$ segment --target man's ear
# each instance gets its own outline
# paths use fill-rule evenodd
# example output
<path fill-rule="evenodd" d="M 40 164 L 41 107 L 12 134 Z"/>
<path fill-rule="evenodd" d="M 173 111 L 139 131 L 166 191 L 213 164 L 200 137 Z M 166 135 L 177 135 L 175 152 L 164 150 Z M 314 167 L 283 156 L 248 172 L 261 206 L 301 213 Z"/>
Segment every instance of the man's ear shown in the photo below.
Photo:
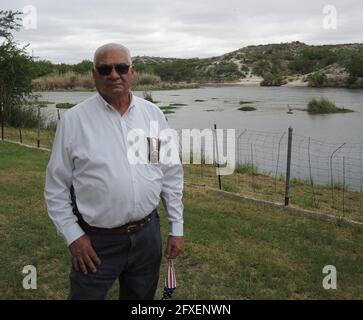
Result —
<path fill-rule="evenodd" d="M 96 76 L 96 71 L 94 67 L 92 69 L 92 74 L 94 80 Z"/>
<path fill-rule="evenodd" d="M 131 71 L 132 79 L 134 80 L 136 76 L 136 70 L 134 65 L 131 66 Z"/>

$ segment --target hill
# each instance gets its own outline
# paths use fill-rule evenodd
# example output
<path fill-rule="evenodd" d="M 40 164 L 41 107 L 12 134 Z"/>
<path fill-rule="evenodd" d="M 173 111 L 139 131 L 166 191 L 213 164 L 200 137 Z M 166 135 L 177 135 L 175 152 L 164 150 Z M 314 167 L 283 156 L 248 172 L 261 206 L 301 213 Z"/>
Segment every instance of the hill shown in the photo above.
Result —
<path fill-rule="evenodd" d="M 262 81 L 261 85 L 284 85 L 297 80 L 311 86 L 354 87 L 363 87 L 363 44 L 348 44 L 312 46 L 299 42 L 249 46 L 220 56 L 202 59 L 180 59 L 145 57 L 134 57 L 134 63 L 138 70 L 157 74 L 162 80 L 171 81 L 202 82 L 248 82 L 248 78 L 256 78 Z"/>
<path fill-rule="evenodd" d="M 141 78 L 140 84 L 153 85 L 163 83 L 173 84 L 178 83 L 200 84 L 211 83 L 246 83 L 259 84 L 267 86 L 294 85 L 321 87 L 334 87 L 363 88 L 363 44 L 345 44 L 312 46 L 296 41 L 297 42 L 248 46 L 219 56 L 207 58 L 193 58 L 189 59 L 137 56 L 132 59 Z M 63 77 L 69 73 L 70 87 L 77 81 L 81 84 L 85 82 L 85 88 L 93 87 L 93 82 L 90 76 L 92 61 L 85 60 L 75 65 L 59 64 L 55 65 L 48 61 L 35 61 L 35 68 L 38 72 L 38 77 L 49 77 L 49 74 Z M 78 81 L 77 75 L 85 76 Z M 36 83 L 43 82 L 37 78 Z M 59 80 L 51 78 L 52 81 Z"/>

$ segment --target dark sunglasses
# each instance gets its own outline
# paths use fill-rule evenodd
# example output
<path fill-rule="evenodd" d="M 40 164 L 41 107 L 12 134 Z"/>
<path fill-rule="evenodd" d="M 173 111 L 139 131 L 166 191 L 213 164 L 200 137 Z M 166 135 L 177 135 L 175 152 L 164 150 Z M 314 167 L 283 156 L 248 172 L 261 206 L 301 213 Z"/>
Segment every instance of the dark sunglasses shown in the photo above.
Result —
<path fill-rule="evenodd" d="M 104 64 L 102 64 L 96 67 L 96 68 L 99 74 L 103 76 L 107 76 L 110 75 L 113 69 L 114 68 L 119 75 L 123 74 L 127 74 L 129 70 L 130 66 L 131 65 L 120 64 L 110 65 Z"/>

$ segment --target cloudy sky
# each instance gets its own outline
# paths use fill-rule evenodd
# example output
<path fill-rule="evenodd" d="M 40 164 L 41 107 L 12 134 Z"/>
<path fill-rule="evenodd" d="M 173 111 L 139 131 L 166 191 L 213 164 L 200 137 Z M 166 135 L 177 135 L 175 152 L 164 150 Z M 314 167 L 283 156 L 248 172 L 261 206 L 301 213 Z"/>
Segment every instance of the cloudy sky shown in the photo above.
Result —
<path fill-rule="evenodd" d="M 168 57 L 208 57 L 220 55 L 248 45 L 299 41 L 311 44 L 327 44 L 363 42 L 363 0 L 357 0 L 228 0 L 106 0 L 102 1 L 90 0 L 64 0 L 60 1 L 38 0 L 23 1 L 19 0 L 0 0 L 0 9 L 24 11 L 23 22 L 25 28 L 15 36 L 20 43 L 30 43 L 29 50 L 37 57 L 55 62 L 76 63 L 84 59 L 92 59 L 93 52 L 99 46 L 108 42 L 119 42 L 130 48 L 132 56 L 141 55 Z M 336 9 L 336 28 L 334 28 L 334 11 L 331 6 Z"/>

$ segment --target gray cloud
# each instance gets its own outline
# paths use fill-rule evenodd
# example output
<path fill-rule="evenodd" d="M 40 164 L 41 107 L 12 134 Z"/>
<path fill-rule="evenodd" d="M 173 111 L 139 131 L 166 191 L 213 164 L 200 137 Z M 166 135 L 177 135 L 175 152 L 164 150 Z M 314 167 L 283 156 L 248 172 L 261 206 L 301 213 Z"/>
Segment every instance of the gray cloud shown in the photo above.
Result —
<path fill-rule="evenodd" d="M 84 59 L 91 59 L 94 50 L 100 45 L 107 42 L 120 42 L 129 47 L 133 55 L 145 55 L 169 57 L 205 57 L 218 55 L 252 44 L 276 43 L 299 40 L 311 44 L 363 42 L 362 27 L 363 5 L 361 0 L 323 0 L 307 1 L 277 0 L 273 1 L 263 0 L 227 0 L 223 1 L 207 0 L 192 1 L 188 0 L 135 0 L 131 1 L 119 0 L 98 1 L 94 0 L 63 1 L 53 2 L 42 0 L 25 1 L 17 0 L 2 0 L 2 9 L 22 10 L 25 5 L 34 5 L 37 10 L 37 30 L 23 30 L 15 36 L 22 43 L 30 43 L 29 49 L 38 57 L 56 62 L 76 63 Z M 323 7 L 329 4 L 336 6 L 338 14 L 338 28 L 334 30 L 324 30 L 322 23 L 324 18 Z"/>

